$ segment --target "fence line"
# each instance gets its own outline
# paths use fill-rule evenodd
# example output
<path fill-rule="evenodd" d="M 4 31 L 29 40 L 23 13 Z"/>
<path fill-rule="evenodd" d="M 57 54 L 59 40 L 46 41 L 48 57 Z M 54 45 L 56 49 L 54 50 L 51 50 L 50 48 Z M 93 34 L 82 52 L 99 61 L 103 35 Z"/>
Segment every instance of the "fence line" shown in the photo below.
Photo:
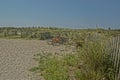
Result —
<path fill-rule="evenodd" d="M 111 56 L 113 63 L 113 64 L 115 71 L 114 80 L 120 80 L 120 36 L 115 37 L 111 38 L 110 43 L 111 52 Z"/>

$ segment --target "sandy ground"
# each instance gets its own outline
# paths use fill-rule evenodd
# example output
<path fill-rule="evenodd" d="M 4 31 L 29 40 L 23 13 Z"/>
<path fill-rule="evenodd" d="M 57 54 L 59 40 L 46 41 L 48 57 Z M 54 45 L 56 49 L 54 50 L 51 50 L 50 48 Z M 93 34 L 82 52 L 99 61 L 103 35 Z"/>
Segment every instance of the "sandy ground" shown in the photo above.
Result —
<path fill-rule="evenodd" d="M 55 46 L 49 45 L 45 42 L 47 41 L 33 40 L 24 40 L 14 39 L 16 40 L 12 39 L 0 39 L 0 80 L 43 80 L 42 77 L 39 76 L 39 74 L 35 74 L 35 73 L 29 71 L 29 69 L 38 64 L 37 63 L 33 58 L 34 58 L 34 55 L 39 54 L 41 52 L 57 53 L 58 54 L 66 52 L 65 48 L 66 47 L 62 45 L 58 46 Z M 71 52 L 71 50 L 68 50 L 68 52 Z"/>

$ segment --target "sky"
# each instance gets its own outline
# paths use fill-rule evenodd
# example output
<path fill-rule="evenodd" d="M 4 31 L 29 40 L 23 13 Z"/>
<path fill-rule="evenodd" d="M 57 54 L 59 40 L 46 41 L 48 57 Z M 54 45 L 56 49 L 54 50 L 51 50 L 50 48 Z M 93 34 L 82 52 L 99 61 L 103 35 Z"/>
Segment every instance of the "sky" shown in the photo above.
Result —
<path fill-rule="evenodd" d="M 95 28 L 97 27 L 102 28 L 106 28 L 110 27 L 116 29 L 120 29 L 120 0 L 0 0 L 0 26 L 3 27 L 31 27 L 35 26 L 48 27 L 54 27 L 73 28 Z"/>

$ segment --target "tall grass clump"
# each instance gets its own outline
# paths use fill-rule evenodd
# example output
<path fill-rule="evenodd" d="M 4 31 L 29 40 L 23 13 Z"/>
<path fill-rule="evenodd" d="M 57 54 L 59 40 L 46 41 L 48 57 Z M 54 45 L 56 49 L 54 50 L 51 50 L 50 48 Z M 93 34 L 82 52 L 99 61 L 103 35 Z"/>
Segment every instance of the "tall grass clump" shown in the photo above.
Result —
<path fill-rule="evenodd" d="M 80 67 L 76 72 L 76 78 L 79 80 L 79 79 L 82 80 L 114 80 L 114 76 L 115 72 L 112 64 L 113 63 L 110 56 L 110 49 L 106 47 L 106 42 L 105 38 L 101 37 L 97 37 L 97 38 L 92 36 L 92 40 L 88 39 L 86 45 L 85 44 L 84 48 L 81 49 L 77 52 L 80 54 L 78 54 L 80 58 L 80 63 L 82 63 L 81 67 L 80 65 L 79 67 Z"/>

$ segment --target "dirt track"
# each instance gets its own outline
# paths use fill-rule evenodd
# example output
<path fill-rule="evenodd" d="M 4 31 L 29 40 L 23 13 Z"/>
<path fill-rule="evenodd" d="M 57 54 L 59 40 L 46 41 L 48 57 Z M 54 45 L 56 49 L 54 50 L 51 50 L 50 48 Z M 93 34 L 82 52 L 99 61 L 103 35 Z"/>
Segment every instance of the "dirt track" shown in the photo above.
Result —
<path fill-rule="evenodd" d="M 38 64 L 37 63 L 34 59 L 33 60 L 34 55 L 40 53 L 41 51 L 53 53 L 61 53 L 59 52 L 64 51 L 65 47 L 66 46 L 56 46 L 48 45 L 45 41 L 35 40 L 22 40 L 14 39 L 16 40 L 10 39 L 0 39 L 0 80 L 42 80 L 44 79 L 40 79 L 39 74 L 37 75 L 32 72 L 29 71 L 29 69 Z"/>

